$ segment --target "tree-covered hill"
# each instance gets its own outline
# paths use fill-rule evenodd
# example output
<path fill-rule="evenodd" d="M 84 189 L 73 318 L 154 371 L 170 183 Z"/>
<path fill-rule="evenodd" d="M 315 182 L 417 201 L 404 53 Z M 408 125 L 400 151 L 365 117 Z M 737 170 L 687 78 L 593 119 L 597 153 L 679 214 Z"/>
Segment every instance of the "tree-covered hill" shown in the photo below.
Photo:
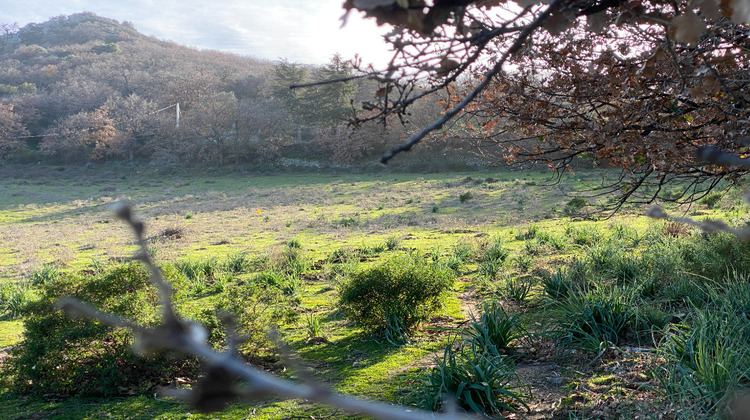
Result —
<path fill-rule="evenodd" d="M 371 81 L 355 81 L 290 90 L 288 85 L 351 76 L 351 65 L 340 56 L 334 56 L 326 66 L 312 66 L 282 61 L 277 63 L 209 50 L 198 50 L 143 35 L 129 23 L 105 18 L 87 12 L 53 18 L 46 22 L 21 27 L 3 24 L 4 35 L 0 35 L 0 161 L 66 163 L 70 164 L 122 160 L 168 165 L 185 164 L 214 165 L 267 162 L 284 154 L 312 156 L 341 161 L 350 161 L 381 152 L 391 143 L 403 137 L 402 126 L 365 129 L 351 136 L 346 123 L 359 104 L 375 91 Z M 179 127 L 175 110 L 180 107 Z"/>

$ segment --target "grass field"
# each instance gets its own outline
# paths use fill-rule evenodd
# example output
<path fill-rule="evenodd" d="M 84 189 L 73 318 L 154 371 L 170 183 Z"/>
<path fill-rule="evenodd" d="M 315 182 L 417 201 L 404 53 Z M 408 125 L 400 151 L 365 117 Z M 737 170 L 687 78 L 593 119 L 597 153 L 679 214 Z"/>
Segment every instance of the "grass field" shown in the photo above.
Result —
<path fill-rule="evenodd" d="M 677 339 L 689 340 L 678 325 L 697 329 L 703 312 L 726 306 L 725 297 L 750 264 L 697 261 L 704 245 L 696 232 L 644 218 L 645 208 L 627 208 L 611 220 L 587 216 L 598 204 L 586 202 L 570 211 L 571 192 L 601 178 L 602 172 L 580 171 L 557 184 L 547 170 L 429 174 L 330 174 L 320 173 L 260 175 L 235 171 L 175 170 L 120 167 L 87 168 L 0 167 L 0 284 L 23 289 L 29 301 L 39 294 L 33 284 L 43 284 L 56 276 L 113 266 L 127 259 L 135 251 L 132 235 L 112 214 L 111 204 L 128 200 L 145 223 L 152 252 L 158 261 L 184 264 L 211 261 L 218 266 L 241 254 L 250 260 L 271 258 L 287 249 L 298 249 L 306 262 L 296 290 L 298 319 L 281 327 L 282 338 L 318 379 L 338 391 L 392 402 L 406 402 L 405 389 L 416 385 L 413 378 L 435 366 L 435 361 L 482 309 L 483 300 L 499 302 L 508 313 L 522 314 L 525 334 L 512 342 L 516 386 L 522 387 L 529 409 L 509 416 L 536 418 L 631 418 L 635 415 L 672 417 L 718 415 L 730 391 L 745 380 L 744 374 L 730 373 L 708 393 L 694 368 L 694 402 L 677 403 L 691 397 L 668 387 L 685 388 L 674 373 L 657 369 L 668 360 Z M 394 345 L 364 330 L 341 313 L 337 299 L 337 282 L 354 270 L 371 267 L 399 253 L 417 253 L 440 264 L 455 264 L 456 281 L 440 312 L 418 326 L 406 344 Z M 186 406 L 147 394 L 113 398 L 67 398 L 51 395 L 20 395 L 9 390 L 0 395 L 0 418 L 187 418 L 190 411 Z M 210 418 L 347 417 L 331 408 L 298 401 L 265 401 L 238 405 Z M 211 308 L 222 294 L 217 277 L 228 284 L 251 278 L 254 270 L 214 276 L 211 284 L 190 283 L 189 305 Z M 689 209 L 697 217 L 723 217 L 740 226 L 746 222 L 739 192 L 731 192 L 714 202 Z M 9 297 L 3 297 L 7 316 L 0 324 L 0 345 L 7 351 L 23 337 L 22 319 L 12 313 Z M 682 267 L 656 257 L 672 252 L 686 260 Z M 334 263 L 333 255 L 357 255 L 354 264 Z M 494 244 L 506 254 L 492 261 L 488 256 Z M 577 292 L 553 297 L 557 287 L 573 287 Z M 734 280 L 707 277 L 721 276 L 734 270 Z M 271 367 L 283 375 L 284 360 Z M 714 293 L 706 284 L 721 284 Z M 737 362 L 750 354 L 732 355 Z M 465 250 L 467 258 L 455 262 Z M 687 366 L 674 362 L 675 370 Z M 190 418 L 205 418 L 192 412 Z"/>

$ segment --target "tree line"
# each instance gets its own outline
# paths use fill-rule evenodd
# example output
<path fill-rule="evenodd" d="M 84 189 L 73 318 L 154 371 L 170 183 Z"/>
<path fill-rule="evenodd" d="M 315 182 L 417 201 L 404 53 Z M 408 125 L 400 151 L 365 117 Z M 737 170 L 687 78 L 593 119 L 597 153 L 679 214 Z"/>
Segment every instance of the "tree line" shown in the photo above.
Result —
<path fill-rule="evenodd" d="M 69 164 L 117 160 L 144 162 L 160 165 L 192 164 L 218 166 L 270 161 L 281 156 L 312 156 L 339 162 L 351 162 L 378 153 L 390 143 L 396 143 L 408 128 L 395 123 L 387 126 L 373 124 L 354 134 L 347 123 L 377 87 L 376 81 L 353 77 L 353 65 L 337 54 L 326 65 L 316 66 L 281 61 L 276 63 L 212 51 L 199 51 L 141 35 L 127 22 L 121 23 L 89 13 L 80 13 L 26 26 L 4 25 L 0 41 L 0 160 L 35 163 L 39 161 Z M 348 81 L 290 89 L 291 85 L 339 79 Z M 426 115 L 435 110 L 435 100 L 420 112 Z M 178 105 L 179 127 L 175 112 Z"/>

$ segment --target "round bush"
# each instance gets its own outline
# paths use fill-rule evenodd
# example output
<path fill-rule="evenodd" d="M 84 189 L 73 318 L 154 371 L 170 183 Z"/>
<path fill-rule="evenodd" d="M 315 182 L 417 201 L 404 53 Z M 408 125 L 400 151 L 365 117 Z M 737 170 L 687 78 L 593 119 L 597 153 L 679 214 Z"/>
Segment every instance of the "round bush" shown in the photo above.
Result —
<path fill-rule="evenodd" d="M 420 256 L 414 255 L 398 255 L 378 265 L 356 272 L 340 284 L 338 289 L 340 305 L 347 316 L 368 330 L 385 333 L 389 340 L 403 341 L 409 329 L 432 314 L 442 306 L 444 295 L 453 285 L 454 277 L 450 270 L 430 263 Z"/>

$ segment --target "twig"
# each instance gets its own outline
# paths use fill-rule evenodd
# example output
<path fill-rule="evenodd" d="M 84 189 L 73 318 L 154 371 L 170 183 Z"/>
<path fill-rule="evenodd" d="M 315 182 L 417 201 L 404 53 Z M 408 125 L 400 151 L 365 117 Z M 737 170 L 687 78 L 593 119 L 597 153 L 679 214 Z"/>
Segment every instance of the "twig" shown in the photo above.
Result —
<path fill-rule="evenodd" d="M 660 207 L 655 206 L 647 211 L 647 216 L 652 218 L 669 220 L 674 222 L 683 223 L 698 227 L 706 233 L 715 233 L 721 231 L 732 234 L 743 240 L 750 240 L 750 229 L 732 228 L 724 222 L 720 220 L 710 220 L 700 221 L 687 217 L 672 216 L 668 214 Z"/>
<path fill-rule="evenodd" d="M 750 158 L 742 158 L 734 154 L 725 152 L 714 146 L 708 146 L 699 149 L 697 155 L 700 160 L 718 165 L 729 166 L 736 166 L 744 168 L 750 168 Z"/>
<path fill-rule="evenodd" d="M 410 138 L 407 142 L 393 149 L 385 155 L 381 157 L 380 162 L 385 164 L 391 159 L 399 153 L 408 151 L 431 132 L 439 129 L 447 122 L 453 118 L 459 113 L 483 91 L 485 90 L 494 77 L 502 71 L 502 67 L 510 56 L 512 54 L 521 48 L 533 31 L 543 24 L 548 17 L 561 6 L 564 0 L 554 0 L 539 16 L 521 31 L 512 45 L 506 50 L 498 61 L 485 75 L 481 83 L 458 103 L 455 107 L 444 113 L 442 117 L 435 121 L 418 133 Z"/>
<path fill-rule="evenodd" d="M 162 350 L 172 350 L 196 356 L 203 361 L 207 374 L 199 384 L 188 394 L 180 392 L 173 395 L 188 395 L 197 410 L 210 411 L 219 410 L 238 398 L 255 398 L 275 395 L 289 398 L 310 400 L 330 405 L 351 412 L 377 418 L 399 420 L 465 419 L 469 417 L 452 412 L 440 414 L 337 394 L 316 383 L 299 383 L 283 379 L 244 363 L 233 349 L 220 353 L 214 350 L 206 341 L 208 334 L 203 326 L 193 322 L 179 319 L 175 314 L 171 299 L 171 289 L 150 257 L 143 237 L 144 227 L 143 223 L 133 218 L 130 206 L 122 204 L 117 208 L 117 215 L 128 223 L 135 232 L 140 248 L 137 258 L 147 265 L 152 275 L 151 280 L 158 286 L 163 310 L 163 324 L 153 328 L 147 328 L 110 314 L 105 313 L 91 306 L 71 298 L 60 299 L 55 305 L 72 315 L 96 319 L 110 326 L 132 329 L 136 336 L 134 347 L 144 352 L 152 352 Z M 243 380 L 247 386 L 235 389 L 234 383 L 238 379 Z"/>

